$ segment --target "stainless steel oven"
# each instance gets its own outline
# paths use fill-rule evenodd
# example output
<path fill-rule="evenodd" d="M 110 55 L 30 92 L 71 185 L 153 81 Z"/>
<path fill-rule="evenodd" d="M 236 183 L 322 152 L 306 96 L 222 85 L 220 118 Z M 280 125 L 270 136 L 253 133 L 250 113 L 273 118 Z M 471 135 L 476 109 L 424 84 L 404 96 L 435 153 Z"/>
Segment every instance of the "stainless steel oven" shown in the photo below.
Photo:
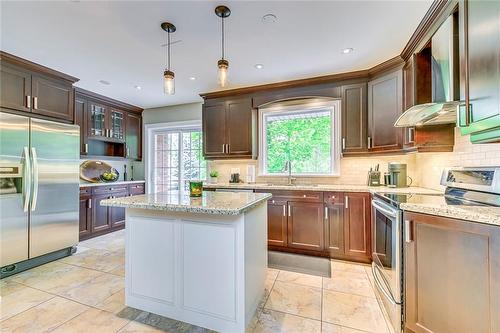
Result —
<path fill-rule="evenodd" d="M 401 332 L 402 320 L 402 288 L 403 270 L 402 259 L 403 255 L 402 230 L 402 213 L 399 208 L 392 206 L 384 201 L 374 196 L 372 203 L 373 234 L 372 265 L 372 271 L 375 283 L 375 289 L 377 298 L 383 307 L 392 327 L 395 332 Z"/>

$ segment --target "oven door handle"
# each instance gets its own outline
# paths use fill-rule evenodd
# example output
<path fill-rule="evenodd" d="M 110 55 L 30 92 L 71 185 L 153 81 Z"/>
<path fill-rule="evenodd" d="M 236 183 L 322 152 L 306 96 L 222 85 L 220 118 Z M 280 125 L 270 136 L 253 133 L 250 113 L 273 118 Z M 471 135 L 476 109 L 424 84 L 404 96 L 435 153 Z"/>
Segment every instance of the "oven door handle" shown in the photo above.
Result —
<path fill-rule="evenodd" d="M 390 302 L 393 305 L 398 305 L 401 303 L 396 302 L 393 297 L 387 289 L 387 285 L 379 279 L 383 278 L 381 276 L 380 278 L 378 271 L 380 268 L 375 265 L 375 263 L 372 263 L 372 275 L 373 273 L 375 283 L 378 288 Z"/>
<path fill-rule="evenodd" d="M 385 207 L 380 203 L 377 201 L 373 200 L 372 202 L 372 206 L 376 209 L 380 211 L 385 214 L 385 215 L 390 217 L 397 218 L 397 212 Z"/>

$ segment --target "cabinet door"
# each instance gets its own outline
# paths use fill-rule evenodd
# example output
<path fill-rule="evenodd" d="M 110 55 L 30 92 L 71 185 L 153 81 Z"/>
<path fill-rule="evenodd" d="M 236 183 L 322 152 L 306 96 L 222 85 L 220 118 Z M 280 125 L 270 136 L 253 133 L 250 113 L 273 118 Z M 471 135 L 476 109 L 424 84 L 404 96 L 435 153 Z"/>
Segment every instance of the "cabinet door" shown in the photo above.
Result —
<path fill-rule="evenodd" d="M 369 132 L 368 143 L 370 151 L 392 151 L 399 150 L 402 145 L 402 129 L 394 127 L 394 123 L 402 113 L 402 70 L 385 75 L 368 83 L 368 96 Z"/>
<path fill-rule="evenodd" d="M 87 113 L 88 103 L 86 99 L 76 96 L 75 99 L 75 103 L 74 110 L 75 114 L 74 118 L 75 124 L 80 126 L 80 155 L 88 155 L 87 128 Z"/>
<path fill-rule="evenodd" d="M 106 230 L 111 228 L 111 225 L 109 217 L 109 210 L 107 206 L 101 206 L 100 201 L 105 199 L 109 199 L 111 195 L 109 194 L 103 194 L 99 195 L 93 195 L 92 200 L 92 233 Z"/>
<path fill-rule="evenodd" d="M 87 122 L 88 126 L 87 127 L 87 133 L 88 137 L 107 137 L 107 117 L 106 106 L 97 102 L 90 100 L 88 103 Z"/>
<path fill-rule="evenodd" d="M 32 77 L 32 91 L 33 97 L 32 112 L 38 114 L 70 121 L 73 121 L 74 114 L 73 107 L 73 88 L 71 83 L 66 83 L 65 81 L 57 80 L 43 76 L 34 74 Z"/>
<path fill-rule="evenodd" d="M 255 125 L 252 120 L 252 112 L 253 114 L 251 98 L 231 101 L 227 101 L 226 108 L 226 122 L 227 126 L 226 131 L 226 142 L 228 145 L 226 149 L 228 154 L 233 156 L 246 157 L 246 156 L 251 157 L 253 152 L 252 141 L 254 127 Z"/>
<path fill-rule="evenodd" d="M 467 85 L 463 88 L 465 92 L 465 98 L 469 105 L 469 114 L 470 126 L 461 130 L 464 134 L 496 129 L 496 135 L 484 135 L 485 138 L 489 137 L 491 141 L 500 140 L 500 18 L 500 1 L 460 1 L 461 34 L 466 39 L 466 43 L 462 42 L 460 46 L 462 55 L 462 67 L 465 72 L 463 76 L 468 84 L 468 92 L 466 89 Z M 461 109 L 459 120 L 462 127 L 465 120 L 464 110 Z M 470 137 L 474 141 L 481 139 L 481 134 L 476 137 Z M 464 61 L 468 59 L 468 67 Z M 488 28 L 483 27 L 487 24 Z"/>
<path fill-rule="evenodd" d="M 271 245 L 285 247 L 287 244 L 287 202 L 282 200 L 268 200 L 268 245 Z"/>
<path fill-rule="evenodd" d="M 126 143 L 126 156 L 127 158 L 139 160 L 142 159 L 142 131 L 141 116 L 127 112 L 126 117 L 125 137 Z"/>
<path fill-rule="evenodd" d="M 221 157 L 225 156 L 226 152 L 225 146 L 226 142 L 226 118 L 225 103 L 222 102 L 214 105 L 204 105 L 202 115 L 203 137 L 203 153 L 206 158 L 217 157 Z"/>
<path fill-rule="evenodd" d="M 500 228 L 496 226 L 421 214 L 405 214 L 404 219 L 410 232 L 404 244 L 405 262 L 405 328 L 417 333 L 442 332 L 465 333 L 471 332 L 478 333 L 500 332 L 500 283 Z"/>
<path fill-rule="evenodd" d="M 111 227 L 115 227 L 126 224 L 125 223 L 125 208 L 119 207 L 109 207 L 109 218 Z M 111 196 L 113 198 L 127 197 L 128 193 L 124 191 L 124 192 L 113 193 Z"/>
<path fill-rule="evenodd" d="M 111 108 L 109 112 L 109 123 L 110 137 L 115 139 L 124 141 L 125 139 L 125 113 L 122 111 L 115 109 Z"/>
<path fill-rule="evenodd" d="M 415 79 L 414 72 L 415 68 L 414 63 L 414 59 L 412 56 L 407 62 L 403 68 L 403 86 L 404 90 L 403 99 L 403 112 L 415 105 Z M 403 145 L 406 149 L 414 146 L 414 135 L 415 127 L 404 128 Z"/>
<path fill-rule="evenodd" d="M 92 200 L 90 196 L 80 196 L 79 213 L 79 236 L 80 240 L 87 238 L 91 234 L 92 210 Z"/>
<path fill-rule="evenodd" d="M 371 220 L 370 197 L 370 193 L 358 193 L 344 192 L 345 201 L 344 204 L 344 231 L 345 253 L 346 256 L 363 259 L 367 259 L 371 258 Z"/>
<path fill-rule="evenodd" d="M 329 252 L 331 257 L 342 257 L 344 253 L 344 198 L 342 193 L 333 192 L 331 193 L 325 193 L 325 247 Z"/>
<path fill-rule="evenodd" d="M 346 86 L 342 86 L 342 149 L 343 153 L 356 152 L 363 152 L 367 150 L 367 87 L 366 83 L 361 83 Z"/>
<path fill-rule="evenodd" d="M 27 112 L 31 112 L 31 73 L 14 66 L 11 66 L 2 61 L 0 68 L 0 107 L 15 110 Z"/>
<path fill-rule="evenodd" d="M 290 201 L 288 204 L 288 247 L 302 249 L 321 251 L 324 249 L 324 233 L 323 222 L 324 218 L 323 214 L 323 203 L 296 202 Z"/>

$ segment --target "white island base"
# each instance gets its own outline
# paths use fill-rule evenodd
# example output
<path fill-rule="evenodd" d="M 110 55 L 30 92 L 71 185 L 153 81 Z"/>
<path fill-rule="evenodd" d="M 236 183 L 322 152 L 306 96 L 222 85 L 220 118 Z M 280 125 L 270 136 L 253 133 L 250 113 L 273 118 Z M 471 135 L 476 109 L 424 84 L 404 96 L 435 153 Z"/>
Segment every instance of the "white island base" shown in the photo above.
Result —
<path fill-rule="evenodd" d="M 220 332 L 243 333 L 251 320 L 263 295 L 267 264 L 267 205 L 264 201 L 256 206 L 238 215 L 219 215 L 189 212 L 181 212 L 131 208 L 126 208 L 126 266 L 125 281 L 126 305 L 132 307 Z"/>

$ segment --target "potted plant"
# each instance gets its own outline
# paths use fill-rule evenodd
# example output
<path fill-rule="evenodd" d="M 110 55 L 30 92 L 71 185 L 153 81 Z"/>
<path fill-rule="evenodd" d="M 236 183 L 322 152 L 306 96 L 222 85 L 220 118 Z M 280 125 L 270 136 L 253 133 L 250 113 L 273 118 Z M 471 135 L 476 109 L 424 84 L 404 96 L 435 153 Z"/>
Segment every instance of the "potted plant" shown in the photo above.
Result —
<path fill-rule="evenodd" d="M 219 173 L 218 172 L 217 170 L 212 170 L 210 173 L 210 180 L 212 184 L 217 184 L 218 178 Z"/>

